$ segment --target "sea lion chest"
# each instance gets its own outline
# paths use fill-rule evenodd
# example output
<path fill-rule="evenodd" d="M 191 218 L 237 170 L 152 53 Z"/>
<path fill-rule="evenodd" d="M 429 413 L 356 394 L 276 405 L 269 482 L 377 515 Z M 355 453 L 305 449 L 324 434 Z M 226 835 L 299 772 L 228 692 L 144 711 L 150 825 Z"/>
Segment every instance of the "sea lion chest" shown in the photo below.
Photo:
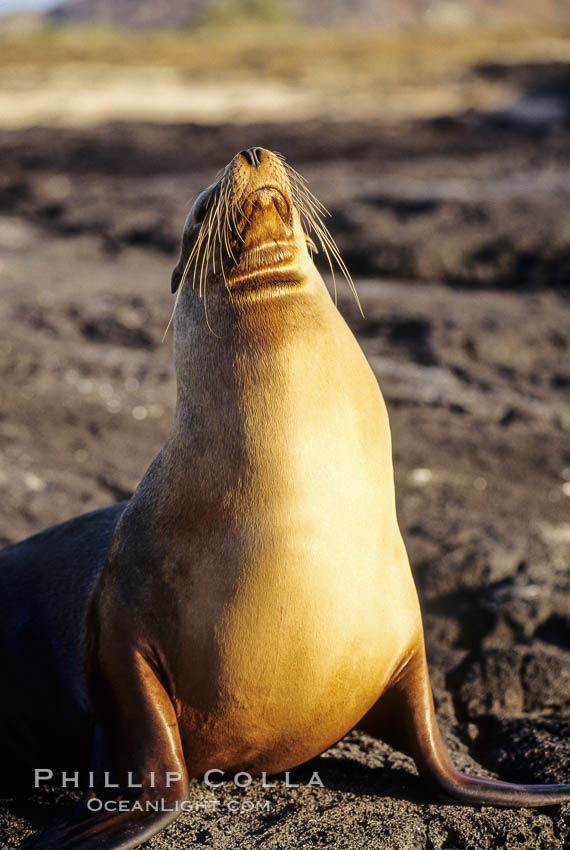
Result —
<path fill-rule="evenodd" d="M 259 375 L 259 357 L 241 368 L 258 371 L 247 394 L 235 393 L 240 405 L 223 413 L 227 392 L 215 412 L 204 405 L 194 419 L 225 419 L 210 447 L 171 443 L 122 519 L 126 527 L 139 521 L 139 531 L 129 532 L 131 555 L 133 537 L 145 538 L 139 516 L 148 514 L 150 527 L 158 521 L 162 537 L 169 526 L 168 544 L 155 555 L 157 562 L 138 582 L 138 612 L 169 611 L 169 616 L 153 622 L 153 640 L 160 648 L 179 710 L 183 744 L 192 754 L 192 771 L 246 764 L 254 770 L 281 771 L 317 754 L 348 731 L 376 700 L 415 633 L 416 599 L 395 517 L 390 438 L 386 412 L 377 384 L 356 343 L 347 344 L 340 375 L 326 356 L 315 357 L 309 348 L 283 359 L 283 368 L 268 367 L 269 376 Z M 170 483 L 157 499 L 156 481 Z M 204 432 L 196 426 L 197 441 Z"/>

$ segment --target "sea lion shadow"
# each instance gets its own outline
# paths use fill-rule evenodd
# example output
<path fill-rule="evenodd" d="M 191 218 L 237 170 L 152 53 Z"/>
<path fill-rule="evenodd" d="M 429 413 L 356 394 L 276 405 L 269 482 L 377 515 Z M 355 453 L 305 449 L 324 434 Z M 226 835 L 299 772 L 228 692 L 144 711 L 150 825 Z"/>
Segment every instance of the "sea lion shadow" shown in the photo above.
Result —
<path fill-rule="evenodd" d="M 376 767 L 371 767 L 347 756 L 319 756 L 289 772 L 289 786 L 309 784 L 312 776 L 318 775 L 324 791 L 346 793 L 358 797 L 387 798 L 418 804 L 430 802 L 429 795 L 417 776 L 403 768 L 381 763 Z M 20 834 L 22 848 L 37 847 L 37 841 L 45 832 L 72 819 L 77 810 L 78 800 L 61 800 L 61 793 L 51 792 L 46 791 L 42 796 L 41 805 L 38 805 L 38 797 L 17 797 L 0 801 L 0 806 L 23 824 L 12 825 L 9 835 Z M 294 804 L 292 803 L 279 811 L 265 815 L 263 828 L 255 832 L 264 833 L 267 827 L 287 818 Z M 317 791 L 321 788 L 317 782 L 315 786 Z M 3 836 L 0 832 L 0 845 Z M 284 785 L 285 794 L 288 788 Z"/>
<path fill-rule="evenodd" d="M 63 822 L 71 820 L 77 810 L 78 800 L 68 798 L 62 802 L 61 797 L 61 791 L 55 789 L 41 794 L 41 800 L 37 795 L 29 796 L 25 795 L 0 799 L 0 808 L 15 818 L 19 822 L 11 824 L 5 835 L 3 828 L 0 832 L 0 846 L 4 846 L 1 840 L 7 840 L 8 834 L 11 838 L 15 835 L 21 836 L 21 847 L 24 848 L 36 841 L 39 835 L 53 827 Z"/>
<path fill-rule="evenodd" d="M 359 797 L 370 796 L 381 798 L 388 797 L 414 803 L 426 803 L 432 800 L 418 776 L 403 767 L 398 767 L 386 762 L 380 762 L 375 768 L 346 756 L 329 756 L 321 755 L 290 772 L 290 782 L 308 784 L 312 775 L 317 774 L 325 789 L 349 793 Z"/>

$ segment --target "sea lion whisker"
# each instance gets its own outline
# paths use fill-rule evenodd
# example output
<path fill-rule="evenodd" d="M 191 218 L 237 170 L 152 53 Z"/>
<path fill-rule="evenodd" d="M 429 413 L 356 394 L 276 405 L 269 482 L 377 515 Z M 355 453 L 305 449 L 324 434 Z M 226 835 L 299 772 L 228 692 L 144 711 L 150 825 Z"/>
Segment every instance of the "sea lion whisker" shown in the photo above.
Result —
<path fill-rule="evenodd" d="M 204 237 L 203 231 L 203 227 L 201 227 L 193 246 L 186 261 L 183 273 L 181 280 L 180 286 L 182 286 L 186 280 L 188 274 L 193 261 L 196 255 L 200 248 L 201 242 Z"/>
<path fill-rule="evenodd" d="M 231 236 L 231 227 L 229 219 L 229 211 L 227 205 L 225 210 L 224 227 L 224 240 L 226 251 L 228 255 L 235 264 L 237 261 L 232 248 L 230 236 Z"/>
<path fill-rule="evenodd" d="M 203 280 L 204 290 L 206 282 L 209 268 L 211 267 L 214 274 L 216 273 L 216 250 L 215 252 L 217 231 L 216 226 L 216 212 L 214 207 L 209 218 L 209 230 L 208 235 L 207 250 L 205 259 L 205 263 L 203 267 Z"/>
<path fill-rule="evenodd" d="M 209 260 L 210 244 L 210 240 L 209 235 L 205 242 L 200 265 L 198 281 L 199 283 L 198 289 L 199 297 L 202 297 L 203 289 L 203 283 L 205 275 L 207 271 Z"/>
<path fill-rule="evenodd" d="M 204 252 L 206 247 L 206 228 L 203 227 L 199 235 L 200 239 L 199 240 L 198 250 L 195 257 L 193 264 L 194 268 L 193 270 L 192 289 L 195 290 L 196 288 L 196 279 L 198 274 L 198 283 L 199 279 L 198 271 L 200 260 L 200 254 Z M 201 296 L 201 292 L 199 289 L 199 296 Z"/>
<path fill-rule="evenodd" d="M 202 259 L 200 267 L 199 280 L 199 297 L 202 297 L 203 285 L 206 277 L 210 259 L 212 231 L 214 208 L 212 207 L 209 212 L 206 224 L 206 231 L 205 248 L 202 254 Z"/>
<path fill-rule="evenodd" d="M 238 261 L 234 248 L 234 238 L 245 244 L 244 231 L 251 223 L 252 217 L 246 214 L 244 207 L 245 198 L 243 190 L 237 191 L 235 168 L 219 171 L 219 181 L 209 199 L 206 215 L 202 223 L 194 245 L 186 262 L 174 309 L 176 308 L 181 289 L 187 279 L 190 269 L 194 267 L 192 285 L 195 290 L 197 282 L 199 298 L 205 297 L 208 271 L 211 267 L 214 275 L 219 274 L 223 280 L 226 291 L 232 294 L 225 267 L 225 256 L 236 265 Z M 317 243 L 324 253 L 330 270 L 334 293 L 334 302 L 339 302 L 335 266 L 339 268 L 345 278 L 361 312 L 362 308 L 354 282 L 335 242 L 324 222 L 324 217 L 331 214 L 308 188 L 307 180 L 288 163 L 283 155 L 279 154 L 276 158 L 283 168 L 284 178 L 288 187 L 289 199 L 284 195 L 291 209 L 297 208 L 310 254 L 318 253 Z M 314 234 L 316 242 L 310 236 Z"/>
<path fill-rule="evenodd" d="M 212 269 L 214 276 L 216 273 L 216 254 L 215 247 L 219 224 L 217 220 L 217 210 L 214 216 L 214 220 L 212 223 L 212 230 L 210 236 L 210 240 L 212 247 L 211 257 L 212 263 Z"/>
<path fill-rule="evenodd" d="M 195 243 L 187 264 L 188 271 L 191 263 L 194 268 L 192 280 L 192 289 L 195 290 L 196 276 L 196 271 L 198 259 L 201 251 L 205 236 L 205 230 L 203 224 L 199 232 Z"/>
<path fill-rule="evenodd" d="M 297 183 L 295 179 L 292 184 L 292 189 L 293 201 L 309 215 L 322 217 L 331 215 L 330 214 L 327 209 L 321 204 L 316 203 L 316 199 L 309 194 L 305 186 L 304 185 Z"/>
<path fill-rule="evenodd" d="M 316 207 L 323 214 L 330 215 L 323 203 L 316 197 L 308 187 L 308 179 L 302 175 L 288 162 L 283 154 L 279 153 L 275 155 L 282 165 L 291 184 L 298 201 L 303 196 Z"/>
<path fill-rule="evenodd" d="M 291 198 L 293 205 L 297 207 L 301 216 L 309 230 L 314 232 L 320 243 L 328 263 L 333 281 L 335 304 L 338 299 L 335 273 L 331 257 L 335 260 L 347 282 L 361 313 L 362 308 L 354 282 L 335 242 L 323 220 L 323 215 L 330 216 L 330 213 L 321 201 L 308 188 L 306 179 L 287 162 L 281 153 L 277 158 L 283 165 L 288 178 L 291 189 Z"/>
<path fill-rule="evenodd" d="M 232 203 L 230 207 L 231 217 L 231 222 L 234 234 L 243 242 L 245 242 L 241 234 L 236 218 L 236 212 L 239 218 L 241 210 L 238 206 L 236 201 L 232 199 Z"/>
<path fill-rule="evenodd" d="M 243 209 L 243 206 L 236 204 L 235 208 L 239 219 L 241 220 L 241 226 L 236 223 L 234 218 L 234 222 L 237 234 L 242 243 L 245 244 L 245 240 L 242 233 L 245 228 L 250 222 Z"/>
<path fill-rule="evenodd" d="M 204 314 L 206 325 L 209 331 L 216 337 L 220 339 L 221 335 L 217 334 L 212 327 L 209 317 L 207 303 L 207 273 L 204 276 L 203 288 L 203 292 Z M 209 262 L 209 256 L 206 265 L 206 270 Z"/>
<path fill-rule="evenodd" d="M 220 200 L 220 214 L 222 234 L 225 247 L 229 256 L 231 254 L 231 250 L 228 238 L 228 211 L 229 189 L 229 182 L 226 182 L 222 189 Z"/>
<path fill-rule="evenodd" d="M 339 304 L 338 303 L 338 297 L 336 279 L 333 266 L 329 252 L 327 247 L 325 243 L 321 239 L 321 245 L 329 266 L 333 282 L 334 300 L 335 305 Z"/>
<path fill-rule="evenodd" d="M 168 322 L 162 337 L 161 342 L 163 344 L 165 340 L 173 320 L 178 304 L 182 289 L 182 282 L 178 289 L 176 295 L 174 304 L 171 311 Z"/>
<path fill-rule="evenodd" d="M 184 285 L 185 285 L 190 268 L 195 254 L 199 245 L 200 234 L 199 234 L 196 241 L 193 246 L 186 261 L 182 276 L 179 284 L 177 290 L 174 304 L 169 317 L 161 342 L 163 343 L 166 338 L 174 317 Z"/>
<path fill-rule="evenodd" d="M 308 213 L 322 221 L 326 217 L 330 217 L 329 211 L 322 205 L 318 206 L 308 194 L 302 192 L 297 195 L 298 201 Z"/>
<path fill-rule="evenodd" d="M 290 166 L 286 163 L 286 170 L 289 178 L 295 188 L 298 197 L 303 196 L 307 201 L 307 202 L 316 207 L 323 215 L 331 215 L 324 205 L 312 192 L 308 187 L 308 181 Z"/>
<path fill-rule="evenodd" d="M 226 244 L 229 256 L 230 254 L 234 262 L 237 262 L 231 245 L 232 229 L 235 231 L 237 229 L 234 217 L 233 206 L 230 202 L 230 185 L 228 180 L 226 193 L 225 206 L 226 237 Z"/>
<path fill-rule="evenodd" d="M 218 203 L 216 210 L 216 217 L 215 228 L 212 237 L 212 267 L 214 275 L 216 274 L 216 261 L 218 260 L 220 266 L 220 270 L 223 271 L 222 255 L 221 253 L 222 243 L 220 227 L 221 227 L 221 208 Z"/>
<path fill-rule="evenodd" d="M 213 201 L 208 204 L 207 216 L 202 223 L 193 246 L 186 261 L 174 304 L 163 338 L 164 340 L 172 322 L 179 299 L 192 265 L 194 266 L 194 270 L 191 288 L 196 289 L 196 279 L 198 279 L 199 297 L 202 297 L 202 291 L 210 259 L 211 259 L 215 269 L 215 233 L 221 240 L 221 232 L 223 227 L 222 214 L 225 204 L 221 192 L 216 192 Z M 222 254 L 220 250 L 219 261 L 223 266 Z M 214 246 L 210 245 L 214 238 Z"/>
<path fill-rule="evenodd" d="M 217 209 L 217 229 L 216 231 L 219 242 L 219 258 L 222 274 L 224 271 L 223 264 L 223 246 L 226 245 L 226 251 L 227 249 L 226 220 L 226 199 L 225 192 L 222 190 L 226 187 L 221 188 Z"/>
<path fill-rule="evenodd" d="M 324 251 L 326 252 L 325 244 L 330 250 L 342 273 L 345 278 L 354 297 L 361 315 L 364 316 L 362 307 L 355 284 L 335 242 L 332 236 L 322 221 L 316 221 L 315 233 L 319 239 Z"/>
<path fill-rule="evenodd" d="M 216 230 L 217 236 L 221 243 L 223 242 L 224 234 L 225 200 L 225 185 L 220 183 L 220 189 L 218 201 L 216 209 Z"/>
<path fill-rule="evenodd" d="M 211 238 L 212 233 L 215 220 L 215 216 L 216 204 L 212 204 L 208 212 L 207 225 L 208 239 Z"/>
<path fill-rule="evenodd" d="M 216 211 L 216 227 L 214 237 L 214 259 L 216 253 L 215 251 L 216 243 L 218 243 L 218 257 L 221 270 L 223 273 L 223 213 L 224 211 L 221 196 Z"/>
<path fill-rule="evenodd" d="M 314 231 L 321 244 L 324 252 L 326 253 L 325 245 L 327 246 L 346 280 L 362 315 L 363 313 L 359 297 L 356 288 L 349 271 L 332 236 L 325 224 L 322 216 L 321 209 L 329 216 L 330 212 L 303 186 L 303 193 L 295 199 L 309 229 Z M 336 283 L 333 270 L 331 269 L 335 291 L 335 304 L 336 302 Z M 328 260 L 330 266 L 330 259 L 327 255 Z M 316 207 L 318 203 L 320 208 Z"/>
<path fill-rule="evenodd" d="M 223 204 L 223 209 L 220 209 L 220 219 L 221 233 L 218 229 L 219 239 L 219 254 L 220 266 L 225 288 L 231 298 L 231 293 L 225 272 L 223 252 L 224 247 L 228 255 L 234 255 L 228 243 L 227 210 L 227 205 Z"/>
<path fill-rule="evenodd" d="M 335 242 L 324 222 L 321 214 L 309 197 L 305 194 L 295 196 L 295 202 L 301 216 L 302 222 L 309 231 L 313 231 L 320 243 L 330 268 L 333 281 L 335 303 L 337 303 L 337 292 L 336 279 L 331 257 L 335 260 L 347 282 L 361 313 L 362 309 L 360 301 L 354 282 Z"/>
<path fill-rule="evenodd" d="M 223 198 L 224 200 L 224 242 L 229 258 L 230 256 L 235 264 L 236 260 L 231 244 L 231 225 L 230 221 L 231 209 L 229 201 L 230 199 L 230 184 L 228 179 L 224 188 Z"/>

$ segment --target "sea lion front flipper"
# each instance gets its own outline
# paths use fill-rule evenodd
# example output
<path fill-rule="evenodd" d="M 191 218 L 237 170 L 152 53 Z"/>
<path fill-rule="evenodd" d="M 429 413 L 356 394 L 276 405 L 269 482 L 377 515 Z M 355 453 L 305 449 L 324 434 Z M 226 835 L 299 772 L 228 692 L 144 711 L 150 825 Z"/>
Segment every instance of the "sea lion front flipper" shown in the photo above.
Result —
<path fill-rule="evenodd" d="M 559 804 L 570 801 L 570 785 L 520 785 L 487 778 L 467 776 L 455 768 L 440 733 L 436 720 L 425 650 L 422 643 L 405 667 L 398 679 L 372 708 L 357 726 L 363 730 L 383 739 L 414 758 L 419 772 L 436 790 L 438 796 L 449 801 L 472 805 L 489 805 L 507 807 L 535 807 Z"/>
<path fill-rule="evenodd" d="M 127 850 L 136 847 L 164 828 L 181 813 L 179 804 L 187 797 L 188 781 L 175 709 L 166 690 L 152 666 L 141 653 L 117 647 L 111 667 L 107 669 L 98 687 L 104 689 L 106 711 L 103 720 L 115 763 L 113 781 L 121 786 L 117 789 L 107 788 L 105 797 L 100 793 L 86 797 L 75 817 L 70 821 L 35 836 L 26 846 L 27 850 Z"/>

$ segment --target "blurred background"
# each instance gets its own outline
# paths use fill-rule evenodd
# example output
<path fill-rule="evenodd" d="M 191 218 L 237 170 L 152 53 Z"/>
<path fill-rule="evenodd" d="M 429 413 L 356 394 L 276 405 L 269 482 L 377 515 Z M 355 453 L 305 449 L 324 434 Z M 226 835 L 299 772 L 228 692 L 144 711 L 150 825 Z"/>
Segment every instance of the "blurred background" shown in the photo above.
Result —
<path fill-rule="evenodd" d="M 570 275 L 570 4 L 565 0 L 314 0 L 79 0 L 61 3 L 0 1 L 0 498 L 0 541 L 5 545 L 76 514 L 129 496 L 168 433 L 175 396 L 170 337 L 161 342 L 172 304 L 169 282 L 188 205 L 238 150 L 258 144 L 284 153 L 331 212 L 329 225 L 360 291 L 364 318 L 346 290 L 340 292 L 339 307 L 356 334 L 384 389 L 392 422 L 399 515 L 422 600 L 438 710 L 457 761 L 472 771 L 493 770 L 512 780 L 568 781 L 570 680 L 570 439 L 569 287 Z M 558 810 L 536 815 L 429 806 L 414 783 L 409 761 L 355 732 L 319 762 L 328 790 L 301 789 L 291 809 L 291 791 L 276 791 L 272 822 L 217 819 L 214 833 L 203 834 L 201 815 L 185 817 L 176 846 L 260 846 L 287 847 L 303 838 L 312 846 L 434 848 L 484 847 L 563 847 L 570 827 Z M 4 810 L 4 846 L 18 847 L 17 828 L 38 818 L 34 811 Z"/>

